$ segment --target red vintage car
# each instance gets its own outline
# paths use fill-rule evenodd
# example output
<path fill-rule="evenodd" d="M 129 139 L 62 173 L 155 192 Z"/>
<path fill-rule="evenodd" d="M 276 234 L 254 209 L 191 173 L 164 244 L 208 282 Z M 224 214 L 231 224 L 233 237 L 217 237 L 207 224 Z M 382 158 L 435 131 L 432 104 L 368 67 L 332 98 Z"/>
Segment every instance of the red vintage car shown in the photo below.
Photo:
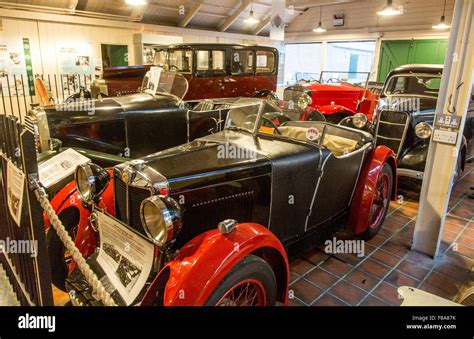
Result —
<path fill-rule="evenodd" d="M 375 87 L 370 86 L 369 77 L 371 73 L 365 72 L 332 72 L 322 71 L 318 80 L 302 80 L 297 84 L 286 88 L 284 92 L 284 99 L 286 107 L 293 110 L 299 115 L 299 119 L 305 121 L 315 121 L 324 119 L 329 122 L 337 123 L 346 117 L 361 113 L 365 114 L 370 122 L 371 121 L 379 99 L 379 90 Z"/>
<path fill-rule="evenodd" d="M 179 44 L 157 49 L 154 64 L 162 67 L 168 71 L 175 71 L 185 76 L 189 83 L 189 89 L 184 100 L 242 97 L 265 96 L 272 91 L 276 91 L 278 64 L 278 50 L 272 47 L 229 44 Z M 139 92 L 144 77 L 151 66 L 131 66 L 105 69 L 103 78 L 94 81 L 91 86 L 92 98 L 118 96 Z"/>

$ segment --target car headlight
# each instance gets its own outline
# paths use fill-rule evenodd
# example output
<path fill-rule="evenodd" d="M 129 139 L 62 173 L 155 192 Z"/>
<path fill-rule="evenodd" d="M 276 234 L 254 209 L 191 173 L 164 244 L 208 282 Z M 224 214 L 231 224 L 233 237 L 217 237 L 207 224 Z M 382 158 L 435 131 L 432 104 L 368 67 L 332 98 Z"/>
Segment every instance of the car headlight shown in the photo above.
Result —
<path fill-rule="evenodd" d="M 304 93 L 298 97 L 297 104 L 300 109 L 304 110 L 312 103 L 312 99 L 308 94 Z"/>
<path fill-rule="evenodd" d="M 144 200 L 141 205 L 141 220 L 145 231 L 155 244 L 162 247 L 174 239 L 175 239 L 181 228 L 182 224 L 182 220 L 181 216 L 182 212 L 181 208 L 175 200 L 169 197 L 159 196 L 153 196 Z"/>
<path fill-rule="evenodd" d="M 368 121 L 367 117 L 365 114 L 361 113 L 357 113 L 353 116 L 352 121 L 353 125 L 358 128 L 362 128 L 365 127 Z"/>
<path fill-rule="evenodd" d="M 432 126 L 429 124 L 425 122 L 421 122 L 417 124 L 415 128 L 415 133 L 418 138 L 422 139 L 426 139 L 430 137 L 432 133 Z"/>
<path fill-rule="evenodd" d="M 104 169 L 96 164 L 88 163 L 89 164 L 84 164 L 77 167 L 75 173 L 75 181 L 79 196 L 85 203 L 90 203 L 100 196 L 104 192 L 107 187 L 110 180 L 110 176 L 108 172 Z"/>

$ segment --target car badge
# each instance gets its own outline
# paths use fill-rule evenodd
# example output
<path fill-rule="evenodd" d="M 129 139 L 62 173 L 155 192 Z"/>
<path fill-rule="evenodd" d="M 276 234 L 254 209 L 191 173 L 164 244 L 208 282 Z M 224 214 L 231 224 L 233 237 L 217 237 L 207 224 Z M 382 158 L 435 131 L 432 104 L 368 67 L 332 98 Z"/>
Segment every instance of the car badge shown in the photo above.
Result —
<path fill-rule="evenodd" d="M 125 170 L 122 174 L 122 180 L 127 184 L 131 184 L 131 183 L 133 179 L 132 174 L 129 170 Z"/>
<path fill-rule="evenodd" d="M 316 141 L 319 137 L 319 132 L 317 128 L 313 127 L 309 128 L 308 129 L 306 132 L 306 138 L 311 141 Z"/>

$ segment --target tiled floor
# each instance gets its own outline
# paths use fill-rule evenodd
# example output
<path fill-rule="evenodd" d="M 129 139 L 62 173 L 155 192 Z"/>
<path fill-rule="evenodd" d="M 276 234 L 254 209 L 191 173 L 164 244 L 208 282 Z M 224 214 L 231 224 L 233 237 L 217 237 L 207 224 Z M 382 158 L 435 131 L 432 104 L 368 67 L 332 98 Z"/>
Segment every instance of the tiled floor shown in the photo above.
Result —
<path fill-rule="evenodd" d="M 383 227 L 378 235 L 365 244 L 365 255 L 360 257 L 354 254 L 343 254 L 329 255 L 323 252 L 324 247 L 314 250 L 291 262 L 290 305 L 301 306 L 345 306 L 349 305 L 366 306 L 399 306 L 403 300 L 398 296 L 397 287 L 402 286 L 412 286 L 454 301 L 461 292 L 474 284 L 474 199 L 469 199 L 470 187 L 474 186 L 474 164 L 468 164 L 462 178 L 454 187 L 449 204 L 449 211 L 444 228 L 439 259 L 435 260 L 424 254 L 410 250 L 418 206 L 417 195 L 403 189 L 400 193 L 405 197 L 404 203 L 392 202 Z M 348 239 L 347 235 L 343 233 L 337 235 L 337 239 Z"/>

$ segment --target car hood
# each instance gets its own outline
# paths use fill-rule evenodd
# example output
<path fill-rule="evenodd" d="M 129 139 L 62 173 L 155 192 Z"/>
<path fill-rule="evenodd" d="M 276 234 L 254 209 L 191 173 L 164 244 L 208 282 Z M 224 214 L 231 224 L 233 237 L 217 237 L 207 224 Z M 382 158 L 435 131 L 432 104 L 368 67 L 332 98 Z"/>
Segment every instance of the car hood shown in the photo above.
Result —
<path fill-rule="evenodd" d="M 243 147 L 231 142 L 213 140 L 206 138 L 202 138 L 186 144 L 149 155 L 139 160 L 141 168 L 147 168 L 147 171 L 156 173 L 167 179 L 171 186 L 176 183 L 186 181 L 191 182 L 195 179 L 202 178 L 208 176 L 220 176 L 224 177 L 226 173 L 259 166 L 268 162 L 268 157 L 249 148 Z M 122 173 L 131 163 L 125 163 L 120 165 L 116 166 L 116 170 Z"/>
<path fill-rule="evenodd" d="M 90 100 L 78 101 L 50 106 L 44 108 L 48 118 L 48 123 L 60 122 L 79 123 L 104 120 L 113 119 L 129 114 L 152 110 L 158 110 L 168 108 L 176 108 L 179 104 L 179 99 L 173 96 L 162 94 L 152 95 L 144 93 L 139 93 L 125 96 L 108 98 L 99 100 Z"/>

